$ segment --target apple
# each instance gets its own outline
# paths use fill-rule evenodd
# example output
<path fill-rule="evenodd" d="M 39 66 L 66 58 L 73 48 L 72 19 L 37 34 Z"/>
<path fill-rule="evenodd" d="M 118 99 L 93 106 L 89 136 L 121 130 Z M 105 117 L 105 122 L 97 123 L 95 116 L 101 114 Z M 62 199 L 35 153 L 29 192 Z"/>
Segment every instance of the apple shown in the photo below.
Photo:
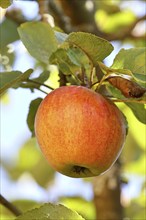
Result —
<path fill-rule="evenodd" d="M 53 91 L 47 95 L 41 103 L 37 111 L 35 119 L 35 132 L 38 143 L 44 155 L 52 167 L 57 171 L 65 175 L 72 177 L 88 177 L 100 175 L 109 169 L 117 159 L 122 149 L 126 136 L 126 120 L 122 113 L 115 104 L 100 94 L 81 86 L 63 86 Z"/>

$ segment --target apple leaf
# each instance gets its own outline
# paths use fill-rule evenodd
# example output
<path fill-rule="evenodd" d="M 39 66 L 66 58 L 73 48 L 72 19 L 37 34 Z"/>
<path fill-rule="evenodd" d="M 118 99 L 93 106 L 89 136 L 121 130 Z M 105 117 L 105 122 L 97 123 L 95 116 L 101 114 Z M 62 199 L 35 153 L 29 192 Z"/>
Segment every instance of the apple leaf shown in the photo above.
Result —
<path fill-rule="evenodd" d="M 60 204 L 58 205 L 54 205 L 50 203 L 48 203 L 43 205 L 39 208 L 33 209 L 29 211 L 28 211 L 21 215 L 16 218 L 16 220 L 20 220 L 33 219 L 38 220 L 42 219 L 47 220 L 63 219 L 76 220 L 84 220 L 77 212 L 73 211 L 70 209 Z"/>
<path fill-rule="evenodd" d="M 58 43 L 62 43 L 67 39 L 68 35 L 65 33 L 60 32 L 58 31 L 54 31 L 55 35 L 55 36 L 57 39 Z"/>
<path fill-rule="evenodd" d="M 81 214 L 85 219 L 90 220 L 96 219 L 96 211 L 94 205 L 95 204 L 90 201 L 88 201 L 81 197 L 77 196 L 73 196 L 69 197 L 60 197 L 60 198 L 59 202 L 63 204 L 69 208 L 74 210 Z M 86 180 L 89 181 L 91 180 Z"/>
<path fill-rule="evenodd" d="M 0 7 L 4 8 L 8 8 L 13 2 L 13 0 L 0 0 Z"/>
<path fill-rule="evenodd" d="M 87 56 L 82 50 L 78 48 L 71 47 L 69 48 L 68 48 L 67 52 L 68 56 L 72 62 L 76 65 L 80 67 L 84 67 L 85 69 L 89 68 L 89 64 L 90 62 Z"/>
<path fill-rule="evenodd" d="M 128 102 L 130 103 L 125 103 L 132 111 L 136 118 L 142 123 L 146 124 L 146 109 L 144 104 L 136 103 L 132 103 Z"/>
<path fill-rule="evenodd" d="M 139 98 L 143 96 L 146 91 L 146 89 L 140 86 L 140 85 L 133 81 L 125 78 L 123 77 L 115 76 L 117 77 L 114 77 L 108 78 L 108 82 L 109 82 L 114 86 L 120 90 L 125 97 L 130 98 Z"/>
<path fill-rule="evenodd" d="M 43 154 L 41 154 L 39 148 L 38 150 L 38 145 L 36 141 L 36 138 L 32 138 L 28 140 L 24 143 L 24 144 L 20 149 L 18 153 L 17 159 L 14 167 L 9 164 L 5 164 L 7 163 L 4 161 L 2 161 L 2 166 L 6 169 L 10 176 L 13 180 L 17 180 L 24 172 L 29 172 L 39 185 L 43 187 L 47 187 L 48 189 L 48 183 L 50 183 L 50 185 L 55 173 L 48 163 L 46 159 L 45 161 L 44 158 Z M 37 170 L 36 168 L 37 166 Z"/>
<path fill-rule="evenodd" d="M 77 71 L 80 68 L 72 62 L 69 58 L 67 54 L 67 50 L 62 48 L 60 48 L 54 52 L 50 58 L 50 62 L 54 64 L 58 65 L 59 69 L 66 75 L 70 75 L 72 74 L 74 75 Z"/>
<path fill-rule="evenodd" d="M 146 124 L 146 111 L 145 104 L 139 103 L 141 102 L 137 103 L 131 102 L 135 100 L 134 98 L 126 99 L 124 97 L 121 92 L 120 90 L 115 87 L 111 85 L 109 85 L 107 86 L 108 92 L 110 92 L 112 96 L 118 99 L 123 101 L 123 103 L 127 105 L 130 108 L 134 115 L 137 119 L 138 120 L 142 123 Z M 146 103 L 146 97 L 144 94 L 143 97 L 142 97 L 136 100 L 142 101 Z M 124 98 L 125 99 L 125 103 L 124 100 Z M 129 101 L 129 102 L 126 101 L 130 100 Z"/>
<path fill-rule="evenodd" d="M 125 165 L 124 170 L 129 173 L 141 175 L 145 175 L 145 161 L 146 155 L 145 153 L 135 161 L 134 160 L 131 162 L 129 162 Z"/>
<path fill-rule="evenodd" d="M 132 72 L 133 76 L 136 80 L 137 82 L 141 82 L 145 84 L 146 86 L 146 74 L 145 69 L 146 71 L 146 65 L 145 58 L 146 48 L 131 48 L 131 49 L 124 50 L 126 49 L 121 49 L 119 53 L 117 54 L 111 67 L 111 68 L 116 69 L 128 69 Z"/>
<path fill-rule="evenodd" d="M 116 69 L 110 68 L 106 66 L 101 62 L 98 62 L 98 64 L 103 73 L 106 75 L 106 80 L 115 87 L 118 88 L 125 97 L 129 98 L 133 97 L 134 98 L 138 98 L 143 96 L 143 95 L 146 91 L 146 89 L 142 87 L 137 83 L 133 77 L 132 73 L 130 70 L 126 69 Z M 114 93 L 113 94 L 114 96 Z"/>
<path fill-rule="evenodd" d="M 26 80 L 31 74 L 33 71 L 32 69 L 28 69 L 27 71 L 23 73 L 19 71 L 6 72 L 2 72 L 0 75 L 0 94 L 4 93 L 7 89 L 14 86 L 19 83 L 21 83 L 21 82 Z"/>
<path fill-rule="evenodd" d="M 47 71 L 43 71 L 40 75 L 40 76 L 36 78 L 32 78 L 26 81 L 27 82 L 21 82 L 23 83 L 19 84 L 19 87 L 24 88 L 29 88 L 33 93 L 34 89 L 36 89 L 40 88 L 41 85 L 49 78 L 50 72 L 46 70 Z M 16 86 L 15 88 L 17 88 Z"/>
<path fill-rule="evenodd" d="M 39 77 L 31 79 L 34 81 L 41 83 L 43 83 L 48 80 L 48 79 L 50 75 L 50 71 L 46 70 L 42 72 L 39 76 Z"/>
<path fill-rule="evenodd" d="M 97 65 L 97 61 L 101 61 L 105 59 L 112 51 L 113 50 L 113 46 L 106 40 L 98 37 L 92 34 L 88 33 L 80 32 L 75 32 L 77 33 L 73 33 L 69 34 L 69 35 L 65 42 L 67 42 L 71 45 L 77 46 L 78 47 L 83 50 L 88 57 L 93 63 L 95 65 Z"/>
<path fill-rule="evenodd" d="M 67 76 L 71 75 L 75 78 L 77 82 L 76 83 L 82 84 L 86 83 L 83 81 L 87 80 L 86 81 L 88 80 L 83 78 L 90 78 L 91 70 L 91 66 L 92 66 L 89 59 L 85 53 L 80 48 L 70 47 L 65 49 L 64 48 L 60 48 L 54 52 L 50 58 L 50 62 L 54 64 L 57 64 L 59 68 L 62 72 L 64 74 Z"/>
<path fill-rule="evenodd" d="M 2 51 L 2 54 L 5 49 L 6 45 L 7 45 L 19 39 L 19 36 L 17 31 L 17 27 L 18 25 L 13 21 L 11 19 L 5 18 L 3 22 L 0 25 L 0 31 L 1 29 L 0 38 L 0 43 Z"/>
<path fill-rule="evenodd" d="M 49 23 L 39 22 L 25 22 L 27 23 L 23 23 L 18 29 L 18 32 L 22 41 L 30 54 L 35 58 L 40 61 L 46 63 L 48 63 L 50 55 L 57 49 L 57 41 L 53 30 Z"/>
<path fill-rule="evenodd" d="M 42 100 L 42 98 L 38 98 L 36 99 L 31 101 L 29 108 L 29 112 L 27 118 L 27 124 L 29 128 L 32 133 L 33 137 L 34 135 L 34 126 L 35 116 L 38 108 Z"/>

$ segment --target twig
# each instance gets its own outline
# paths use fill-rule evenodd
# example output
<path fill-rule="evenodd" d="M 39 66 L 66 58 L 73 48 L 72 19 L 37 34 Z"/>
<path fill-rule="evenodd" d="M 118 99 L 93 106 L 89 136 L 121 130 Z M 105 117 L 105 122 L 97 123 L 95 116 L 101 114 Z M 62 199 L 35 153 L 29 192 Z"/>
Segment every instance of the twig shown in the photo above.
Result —
<path fill-rule="evenodd" d="M 39 13 L 41 16 L 42 18 L 43 16 L 43 14 L 48 13 L 48 9 L 47 2 L 46 0 L 38 0 L 39 12 Z"/>
<path fill-rule="evenodd" d="M 52 14 L 55 19 L 55 22 L 57 22 L 59 27 L 61 27 L 65 32 L 70 33 L 72 31 L 73 31 L 70 23 L 70 19 L 65 15 L 62 9 L 59 4 L 56 4 L 56 1 L 52 0 L 50 0 L 48 3 L 49 10 L 50 10 Z"/>
<path fill-rule="evenodd" d="M 66 76 L 67 75 L 64 75 L 59 69 L 59 79 L 60 77 L 59 81 L 60 87 L 62 86 L 66 86 L 67 81 Z"/>
<path fill-rule="evenodd" d="M 0 203 L 10 211 L 16 216 L 18 216 L 22 214 L 22 212 L 11 203 L 7 200 L 1 195 L 0 196 Z"/>

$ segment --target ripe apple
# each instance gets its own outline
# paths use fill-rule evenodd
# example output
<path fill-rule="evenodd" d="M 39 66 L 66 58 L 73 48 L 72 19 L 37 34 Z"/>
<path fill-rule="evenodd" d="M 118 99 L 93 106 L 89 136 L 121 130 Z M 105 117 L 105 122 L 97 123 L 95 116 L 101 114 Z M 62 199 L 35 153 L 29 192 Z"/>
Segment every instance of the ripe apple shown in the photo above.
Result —
<path fill-rule="evenodd" d="M 36 114 L 35 123 L 35 134 L 41 149 L 48 162 L 54 169 L 63 174 L 72 177 L 87 177 L 96 176 L 108 170 L 117 159 L 122 149 L 126 135 L 126 123 L 125 118 L 115 104 L 101 95 L 91 90 L 81 86 L 63 86 L 53 91 L 46 96 L 40 105 Z"/>

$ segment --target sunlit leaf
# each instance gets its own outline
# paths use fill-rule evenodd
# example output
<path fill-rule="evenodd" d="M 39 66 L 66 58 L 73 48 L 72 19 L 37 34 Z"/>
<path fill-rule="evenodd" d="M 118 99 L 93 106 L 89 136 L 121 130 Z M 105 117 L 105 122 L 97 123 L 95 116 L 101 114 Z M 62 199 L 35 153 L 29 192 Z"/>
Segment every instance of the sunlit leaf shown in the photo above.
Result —
<path fill-rule="evenodd" d="M 39 208 L 33 209 L 25 213 L 20 216 L 17 217 L 16 220 L 22 219 L 20 220 L 33 219 L 38 220 L 43 219 L 53 220 L 62 219 L 79 220 L 83 220 L 83 218 L 78 214 L 74 211 L 73 211 L 62 205 L 54 205 L 50 203 L 46 204 L 45 204 Z"/>
<path fill-rule="evenodd" d="M 16 200 L 12 201 L 15 206 L 16 207 L 23 212 L 36 207 L 38 206 L 39 207 L 40 206 L 39 203 L 35 202 L 37 201 L 31 200 L 27 200 L 23 199 L 25 200 L 22 199 L 20 200 Z"/>
<path fill-rule="evenodd" d="M 86 201 L 85 199 L 78 197 L 64 197 L 60 199 L 60 202 L 66 206 L 78 212 L 82 216 L 86 219 L 94 219 L 96 218 L 95 207 L 93 202 L 91 201 Z"/>
<path fill-rule="evenodd" d="M 0 98 L 0 102 L 5 105 L 9 104 L 10 100 L 9 94 L 7 92 L 3 94 Z"/>
<path fill-rule="evenodd" d="M 125 172 L 136 174 L 141 175 L 145 175 L 146 169 L 145 164 L 146 156 L 144 152 L 143 154 L 140 158 L 136 160 L 131 162 L 132 163 L 127 163 L 127 165 L 125 167 Z"/>
<path fill-rule="evenodd" d="M 33 166 L 36 166 L 40 158 L 40 152 L 37 150 L 36 145 L 36 139 L 34 138 L 30 138 L 32 139 L 28 140 L 20 150 L 18 160 L 18 165 L 20 169 L 24 170 L 28 170 L 28 171 L 32 169 Z"/>
<path fill-rule="evenodd" d="M 50 86 L 55 89 L 56 88 L 60 87 L 59 86 L 59 79 L 60 81 L 59 72 L 57 66 L 53 65 L 50 65 L 49 69 L 50 73 L 49 78 L 48 78 L 46 82 L 45 80 L 45 84 Z"/>
<path fill-rule="evenodd" d="M 145 150 L 145 140 L 146 136 L 145 129 L 145 124 L 142 123 L 138 120 L 136 118 L 129 107 L 126 105 L 122 103 L 118 103 L 118 106 L 121 110 L 126 116 L 128 121 L 129 127 L 129 131 L 128 135 L 131 134 L 131 137 L 129 137 L 129 140 L 126 146 L 126 148 L 129 148 L 131 152 L 131 153 L 132 154 L 128 156 L 129 155 L 125 155 L 127 161 L 127 157 L 131 156 L 133 153 L 132 152 L 133 150 L 136 158 Z M 138 148 L 140 148 L 140 152 L 139 150 Z M 121 105 L 122 107 L 122 108 L 120 107 Z M 128 136 L 127 137 L 128 139 Z"/>
<path fill-rule="evenodd" d="M 13 0 L 0 0 L 0 7 L 5 8 L 9 7 L 13 2 Z"/>
<path fill-rule="evenodd" d="M 145 194 L 145 188 L 142 188 L 141 191 L 140 195 L 139 196 L 139 197 L 133 199 L 133 201 L 137 203 L 143 207 L 145 208 L 145 203 L 146 199 Z"/>
<path fill-rule="evenodd" d="M 142 123 L 146 124 L 146 109 L 144 104 L 136 103 L 132 103 L 128 102 L 130 103 L 125 103 L 132 111 L 136 118 Z"/>
<path fill-rule="evenodd" d="M 122 10 L 117 11 L 117 13 L 113 13 L 109 14 L 105 10 L 101 9 L 99 11 L 98 9 L 95 15 L 95 19 L 98 26 L 101 30 L 107 33 L 111 33 L 120 31 L 124 31 L 125 30 L 127 26 L 131 25 L 135 20 L 136 19 L 134 13 L 132 11 L 124 10 L 120 11 Z M 109 5 L 108 9 L 110 7 Z"/>
<path fill-rule="evenodd" d="M 57 41 L 53 30 L 49 24 L 50 23 L 38 22 L 28 22 L 23 24 L 18 28 L 18 32 L 22 41 L 27 49 L 31 55 L 40 61 L 45 62 L 43 63 L 48 63 L 50 55 L 57 49 Z"/>
<path fill-rule="evenodd" d="M 113 63 L 111 67 L 111 68 L 116 69 L 129 69 L 132 73 L 134 78 L 139 82 L 139 81 L 141 82 L 142 81 L 143 83 L 146 82 L 146 71 L 145 73 L 146 67 L 146 63 L 145 58 L 146 48 L 132 48 L 130 49 L 121 49 L 120 51 L 115 58 Z"/>
<path fill-rule="evenodd" d="M 83 50 L 88 57 L 93 63 L 95 65 L 97 65 L 97 61 L 101 61 L 105 59 L 112 51 L 113 50 L 113 46 L 106 40 L 98 37 L 92 34 L 88 33 L 81 32 L 77 32 L 75 33 L 71 33 L 66 40 L 70 45 L 73 45 L 78 47 Z"/>

